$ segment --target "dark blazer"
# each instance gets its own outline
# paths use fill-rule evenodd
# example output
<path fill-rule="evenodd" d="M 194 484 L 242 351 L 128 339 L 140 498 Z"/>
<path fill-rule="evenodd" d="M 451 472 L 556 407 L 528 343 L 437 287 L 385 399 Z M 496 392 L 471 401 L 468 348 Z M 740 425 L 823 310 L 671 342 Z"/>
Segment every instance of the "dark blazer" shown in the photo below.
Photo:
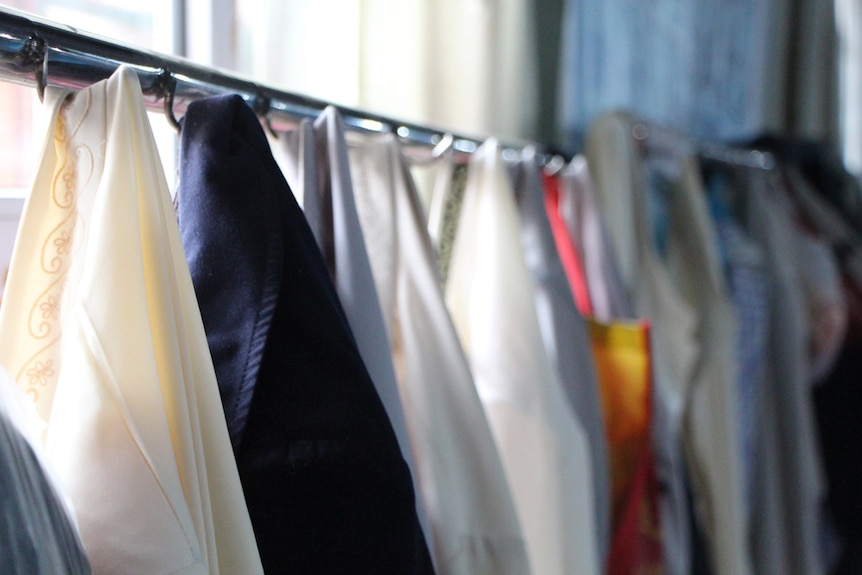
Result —
<path fill-rule="evenodd" d="M 411 479 L 389 421 L 363 363 L 314 237 L 273 157 L 257 117 L 240 96 L 217 96 L 190 103 L 182 128 L 178 207 L 180 228 L 213 359 L 228 426 L 265 571 L 269 573 L 360 573 L 393 574 L 433 573 L 430 558 L 417 518 Z"/>

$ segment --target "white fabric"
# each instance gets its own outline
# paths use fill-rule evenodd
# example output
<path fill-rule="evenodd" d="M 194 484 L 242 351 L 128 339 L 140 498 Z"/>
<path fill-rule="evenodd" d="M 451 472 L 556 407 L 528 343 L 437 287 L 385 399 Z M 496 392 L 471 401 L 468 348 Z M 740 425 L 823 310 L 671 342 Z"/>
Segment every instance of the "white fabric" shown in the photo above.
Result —
<path fill-rule="evenodd" d="M 53 116 L 36 179 L 22 217 L 0 319 L 0 360 L 36 404 L 38 414 L 47 422 L 47 453 L 76 507 L 83 541 L 95 573 L 263 573 L 228 437 L 213 369 L 168 190 L 143 105 L 138 78 L 130 69 L 121 69 L 107 81 L 100 82 L 65 101 L 55 93 Z"/>
<path fill-rule="evenodd" d="M 407 424 L 416 461 L 419 489 L 433 529 L 433 552 L 438 574 L 494 575 L 530 573 L 527 552 L 503 467 L 464 355 L 444 301 L 418 195 L 395 136 L 365 138 L 353 133 L 350 157 L 357 205 L 381 302 L 388 325 Z"/>
<path fill-rule="evenodd" d="M 575 303 L 572 290 L 559 257 L 544 200 L 544 186 L 535 148 L 530 146 L 523 150 L 514 181 L 525 262 L 531 274 L 536 311 L 546 351 L 558 371 L 563 389 L 573 412 L 586 433 L 590 450 L 589 464 L 594 483 L 593 493 L 595 526 L 599 558 L 606 559 L 611 541 L 611 488 L 607 452 L 607 440 L 603 411 L 588 328 Z"/>
<path fill-rule="evenodd" d="M 302 121 L 295 131 L 285 134 L 282 140 L 286 153 L 282 159 L 286 180 L 296 196 L 302 198 L 304 213 L 323 255 L 363 360 L 392 425 L 403 457 L 410 468 L 415 494 L 420 492 L 403 409 L 391 356 L 390 344 L 386 329 L 387 322 L 380 304 L 356 207 L 342 120 L 337 110 L 330 106 L 313 123 Z M 430 548 L 432 544 L 430 525 L 421 499 L 416 496 L 417 514 Z"/>
<path fill-rule="evenodd" d="M 593 505 L 593 487 L 586 434 L 568 405 L 556 368 L 545 351 L 533 298 L 533 289 L 521 246 L 518 218 L 512 187 L 496 141 L 490 139 L 472 157 L 445 298 L 474 374 L 475 382 L 506 470 L 526 540 L 533 573 L 545 575 L 599 574 Z"/>
<path fill-rule="evenodd" d="M 735 407 L 738 403 L 735 380 L 733 338 L 735 331 L 734 313 L 724 288 L 717 250 L 718 243 L 710 221 L 696 162 L 691 158 L 659 158 L 663 163 L 677 166 L 676 185 L 663 199 L 669 218 L 666 253 L 660 254 L 655 244 L 650 210 L 655 208 L 656 196 L 647 198 L 646 181 L 648 169 L 637 156 L 629 121 L 619 114 L 599 118 L 588 138 L 588 157 L 596 171 L 596 188 L 624 266 L 623 273 L 637 313 L 651 320 L 654 339 L 654 365 L 658 391 L 657 414 L 669 407 L 671 430 L 677 430 L 684 445 L 694 496 L 695 512 L 705 536 L 714 575 L 744 575 L 751 572 L 743 497 L 743 488 Z M 668 507 L 669 523 L 661 516 L 664 533 L 677 538 L 685 533 L 679 522 L 686 520 Z M 676 450 L 674 438 L 659 437 L 658 450 Z M 688 567 L 674 558 L 670 573 L 683 573 Z M 673 544 L 684 544 L 684 540 L 670 540 L 665 548 L 673 555 Z M 673 504 L 679 508 L 682 495 L 675 491 Z"/>

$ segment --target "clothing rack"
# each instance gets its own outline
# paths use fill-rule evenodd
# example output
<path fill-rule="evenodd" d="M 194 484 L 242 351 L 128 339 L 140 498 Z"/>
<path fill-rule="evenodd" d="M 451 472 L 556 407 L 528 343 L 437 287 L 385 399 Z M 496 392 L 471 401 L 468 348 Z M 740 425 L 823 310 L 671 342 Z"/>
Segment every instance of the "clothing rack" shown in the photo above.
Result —
<path fill-rule="evenodd" d="M 183 113 L 190 102 L 203 97 L 233 92 L 244 98 L 270 127 L 276 130 L 289 130 L 304 119 L 315 119 L 330 103 L 317 99 L 268 87 L 229 72 L 199 65 L 181 58 L 132 47 L 6 7 L 0 7 L 0 80 L 37 87 L 41 97 L 46 86 L 80 89 L 107 78 L 122 64 L 132 67 L 139 76 L 147 108 L 165 112 L 169 120 L 176 121 L 174 114 Z M 353 108 L 337 106 L 347 127 L 364 132 L 397 134 L 403 144 L 410 148 L 430 149 L 445 140 L 458 155 L 472 154 L 484 139 L 453 133 L 447 130 L 398 120 Z M 503 149 L 519 150 L 530 142 L 502 142 Z"/>
<path fill-rule="evenodd" d="M 772 170 L 779 164 L 772 153 L 750 148 L 736 147 L 716 142 L 689 139 L 673 130 L 633 118 L 632 136 L 636 141 L 662 148 L 679 149 L 683 148 L 700 159 L 718 164 L 758 170 Z"/>

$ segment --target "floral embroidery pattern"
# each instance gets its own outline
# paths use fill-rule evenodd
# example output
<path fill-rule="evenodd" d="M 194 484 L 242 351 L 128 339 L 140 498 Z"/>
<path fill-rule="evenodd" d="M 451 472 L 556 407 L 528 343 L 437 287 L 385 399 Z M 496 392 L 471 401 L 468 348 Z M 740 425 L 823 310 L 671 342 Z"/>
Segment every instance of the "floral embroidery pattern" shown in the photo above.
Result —
<path fill-rule="evenodd" d="M 48 379 L 54 375 L 53 362 L 52 360 L 47 360 L 45 361 L 36 361 L 33 366 L 26 371 L 26 375 L 29 380 L 30 386 L 43 386 L 47 385 Z"/>
<path fill-rule="evenodd" d="M 82 235 L 82 220 L 76 208 L 79 194 L 89 184 L 94 172 L 95 158 L 89 147 L 83 144 L 76 144 L 76 134 L 86 116 L 86 109 L 73 130 L 68 129 L 71 99 L 64 103 L 54 126 L 53 144 L 56 157 L 51 187 L 48 191 L 50 199 L 49 213 L 56 225 L 41 238 L 42 249 L 40 265 L 42 277 L 35 285 L 43 289 L 30 308 L 28 323 L 29 335 L 33 340 L 43 340 L 44 344 L 25 361 L 15 379 L 26 385 L 26 393 L 37 405 L 40 415 L 47 418 L 54 392 L 54 384 L 61 368 L 57 345 L 60 341 L 62 326 L 60 321 L 63 295 L 66 288 L 68 272 Z"/>
<path fill-rule="evenodd" d="M 57 320 L 59 314 L 60 302 L 58 297 L 51 295 L 38 306 L 42 314 L 43 319 Z"/>

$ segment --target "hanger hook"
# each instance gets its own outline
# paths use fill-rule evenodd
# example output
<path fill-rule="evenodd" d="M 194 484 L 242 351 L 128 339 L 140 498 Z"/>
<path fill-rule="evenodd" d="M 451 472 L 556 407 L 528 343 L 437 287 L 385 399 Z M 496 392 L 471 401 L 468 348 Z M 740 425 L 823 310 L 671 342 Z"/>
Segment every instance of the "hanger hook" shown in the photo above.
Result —
<path fill-rule="evenodd" d="M 165 67 L 160 73 L 156 81 L 157 94 L 158 92 L 164 100 L 164 115 L 171 126 L 179 133 L 181 129 L 181 125 L 175 116 L 173 108 L 174 104 L 177 82 L 170 70 Z"/>
<path fill-rule="evenodd" d="M 26 41 L 24 45 L 16 56 L 17 63 L 23 68 L 33 69 L 37 92 L 40 102 L 44 102 L 44 95 L 47 87 L 48 71 L 48 49 L 46 41 L 36 34 L 32 34 Z"/>
<path fill-rule="evenodd" d="M 432 150 L 432 158 L 438 158 L 448 151 L 453 148 L 454 144 L 454 135 L 450 132 L 446 132 L 440 139 L 436 144 Z"/>
<path fill-rule="evenodd" d="M 545 173 L 549 176 L 555 176 L 566 166 L 566 160 L 561 154 L 554 154 L 545 157 L 544 166 Z"/>
<path fill-rule="evenodd" d="M 273 126 L 269 115 L 272 103 L 271 98 L 264 95 L 262 90 L 259 85 L 255 85 L 256 95 L 252 101 L 252 107 L 256 114 L 263 122 L 268 132 L 273 138 L 278 139 L 278 134 Z"/>

